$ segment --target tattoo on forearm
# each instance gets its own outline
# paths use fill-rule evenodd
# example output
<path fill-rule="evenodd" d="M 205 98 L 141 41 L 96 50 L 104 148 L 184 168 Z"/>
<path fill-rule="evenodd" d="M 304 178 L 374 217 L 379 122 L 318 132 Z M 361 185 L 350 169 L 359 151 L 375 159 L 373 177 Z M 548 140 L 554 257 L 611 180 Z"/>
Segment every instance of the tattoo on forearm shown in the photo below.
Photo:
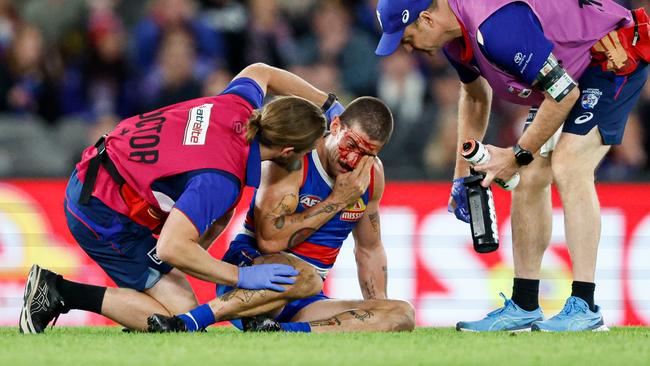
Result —
<path fill-rule="evenodd" d="M 299 244 L 303 243 L 304 241 L 316 231 L 316 229 L 312 228 L 302 228 L 291 235 L 290 239 L 289 239 L 287 247 L 292 248 Z"/>
<path fill-rule="evenodd" d="M 339 326 L 341 325 L 341 321 L 335 316 L 331 318 L 323 320 L 313 321 L 309 322 L 310 326 L 314 327 L 317 326 Z"/>
<path fill-rule="evenodd" d="M 221 301 L 226 302 L 227 302 L 232 299 L 235 295 L 235 293 L 237 290 L 238 289 L 234 289 L 230 291 L 229 291 L 218 297 Z"/>
<path fill-rule="evenodd" d="M 284 226 L 285 220 L 285 216 L 280 216 L 275 219 L 274 224 L 275 228 L 279 230 L 283 228 Z"/>
<path fill-rule="evenodd" d="M 379 213 L 377 212 L 375 212 L 368 215 L 372 228 L 375 233 L 379 233 L 380 231 L 380 220 Z"/>
<path fill-rule="evenodd" d="M 368 319 L 374 316 L 374 315 L 371 311 L 367 310 L 361 310 L 357 311 L 353 310 L 351 310 L 347 312 L 350 314 L 356 319 L 362 322 L 364 322 Z"/>
<path fill-rule="evenodd" d="M 336 203 L 331 203 L 313 212 L 308 213 L 305 217 L 307 219 L 313 217 L 314 217 L 323 213 L 327 213 L 327 214 L 338 211 L 340 204 Z"/>
<path fill-rule="evenodd" d="M 384 291 L 386 294 L 387 297 L 387 288 L 388 280 L 387 282 L 388 275 L 388 271 L 387 266 L 382 266 L 382 270 L 384 274 Z"/>
<path fill-rule="evenodd" d="M 266 290 L 258 290 L 238 289 L 234 289 L 218 297 L 222 302 L 228 302 L 234 299 L 243 304 L 247 304 L 251 302 L 255 296 L 260 297 L 258 298 L 263 298 L 267 296 Z"/>

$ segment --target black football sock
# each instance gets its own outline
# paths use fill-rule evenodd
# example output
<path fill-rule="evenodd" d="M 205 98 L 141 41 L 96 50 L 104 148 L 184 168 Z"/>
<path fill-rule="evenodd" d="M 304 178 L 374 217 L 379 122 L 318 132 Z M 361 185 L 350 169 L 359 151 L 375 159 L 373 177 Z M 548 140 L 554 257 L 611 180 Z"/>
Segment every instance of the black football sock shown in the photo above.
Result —
<path fill-rule="evenodd" d="M 512 297 L 512 301 L 521 308 L 527 311 L 531 311 L 539 308 L 539 286 L 540 280 L 525 279 L 519 278 L 514 278 Z"/>
<path fill-rule="evenodd" d="M 68 309 L 76 309 L 83 310 L 99 314 L 101 314 L 101 309 L 104 296 L 106 291 L 106 287 L 103 287 L 78 283 L 66 280 L 61 276 L 57 276 L 56 286 L 58 291 L 63 298 L 65 307 Z"/>
<path fill-rule="evenodd" d="M 591 311 L 594 312 L 596 311 L 594 301 L 595 283 L 575 281 L 573 281 L 572 286 L 572 291 L 571 295 L 579 298 L 583 300 L 588 304 Z"/>

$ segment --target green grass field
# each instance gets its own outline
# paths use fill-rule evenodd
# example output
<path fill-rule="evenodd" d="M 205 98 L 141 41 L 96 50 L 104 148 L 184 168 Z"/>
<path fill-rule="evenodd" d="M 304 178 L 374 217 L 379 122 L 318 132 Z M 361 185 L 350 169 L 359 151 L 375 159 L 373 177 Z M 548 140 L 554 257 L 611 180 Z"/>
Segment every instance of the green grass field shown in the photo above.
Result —
<path fill-rule="evenodd" d="M 520 365 L 650 365 L 650 328 L 615 328 L 608 333 L 554 334 L 531 333 L 527 334 L 478 334 L 460 333 L 448 328 L 420 328 L 412 333 L 375 334 L 369 333 L 343 334 L 293 334 L 281 333 L 259 334 L 244 334 L 229 328 L 211 328 L 208 333 L 188 334 L 125 334 L 115 327 L 103 328 L 55 328 L 42 335 L 22 335 L 14 328 L 0 328 L 0 366 L 35 365 L 180 365 L 357 365 L 361 366 L 382 365 Z"/>

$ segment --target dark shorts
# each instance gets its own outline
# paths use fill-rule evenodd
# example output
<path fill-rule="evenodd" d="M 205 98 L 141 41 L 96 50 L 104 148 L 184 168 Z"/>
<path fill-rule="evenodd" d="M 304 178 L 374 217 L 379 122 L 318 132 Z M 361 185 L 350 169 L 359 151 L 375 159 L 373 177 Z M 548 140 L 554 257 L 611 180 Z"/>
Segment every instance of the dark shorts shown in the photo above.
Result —
<path fill-rule="evenodd" d="M 95 197 L 91 197 L 87 205 L 80 205 L 78 201 L 82 186 L 75 170 L 72 174 L 67 186 L 64 208 L 68 226 L 72 234 L 81 247 L 107 274 L 119 287 L 131 288 L 140 291 L 153 287 L 163 275 L 170 272 L 173 267 L 159 259 L 156 254 L 156 240 L 149 229 L 134 222 L 130 219 L 108 207 Z"/>
<path fill-rule="evenodd" d="M 224 254 L 223 261 L 242 267 L 252 265 L 255 258 L 262 256 L 256 246 L 253 238 L 243 235 L 239 235 L 230 245 L 226 253 Z M 296 300 L 285 305 L 282 311 L 274 320 L 281 322 L 290 322 L 293 317 L 301 310 L 311 304 L 317 301 L 329 299 L 322 291 L 318 295 Z M 224 285 L 217 285 L 216 294 L 220 296 L 233 289 L 233 287 Z M 233 325 L 241 330 L 242 328 L 241 321 L 237 319 L 230 321 Z"/>
<path fill-rule="evenodd" d="M 641 63 L 633 73 L 627 76 L 618 76 L 611 72 L 602 71 L 600 66 L 589 67 L 578 81 L 581 94 L 579 100 L 570 112 L 568 117 L 564 124 L 563 132 L 580 135 L 585 135 L 597 126 L 600 131 L 604 145 L 615 145 L 621 143 L 628 117 L 638 100 L 648 76 L 649 69 L 647 63 Z"/>

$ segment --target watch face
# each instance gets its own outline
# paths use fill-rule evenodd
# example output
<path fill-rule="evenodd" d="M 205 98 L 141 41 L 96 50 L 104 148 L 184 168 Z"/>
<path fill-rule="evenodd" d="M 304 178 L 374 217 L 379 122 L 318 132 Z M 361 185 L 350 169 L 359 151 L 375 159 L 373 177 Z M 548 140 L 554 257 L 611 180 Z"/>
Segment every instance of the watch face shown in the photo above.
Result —
<path fill-rule="evenodd" d="M 519 164 L 522 165 L 526 165 L 530 164 L 533 160 L 533 156 L 531 152 L 526 150 L 520 150 L 516 155 L 516 159 Z"/>

